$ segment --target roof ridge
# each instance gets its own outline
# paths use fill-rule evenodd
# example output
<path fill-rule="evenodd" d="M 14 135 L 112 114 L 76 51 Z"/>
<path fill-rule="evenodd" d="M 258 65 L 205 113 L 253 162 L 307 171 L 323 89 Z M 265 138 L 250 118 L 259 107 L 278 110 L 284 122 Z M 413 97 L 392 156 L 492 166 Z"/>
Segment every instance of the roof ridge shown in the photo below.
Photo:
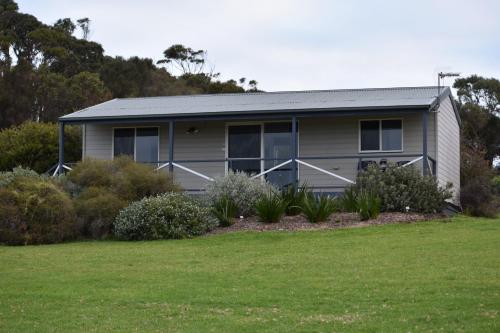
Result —
<path fill-rule="evenodd" d="M 292 90 L 261 92 L 245 92 L 241 93 L 201 94 L 173 95 L 158 96 L 138 97 L 115 98 L 115 100 L 143 99 L 173 98 L 204 97 L 236 96 L 260 95 L 279 94 L 302 93 L 304 94 L 311 93 L 332 92 L 330 93 L 339 92 L 366 91 L 400 90 L 421 89 L 438 89 L 438 86 L 408 86 L 404 87 L 391 87 L 369 88 L 359 88 L 337 89 L 329 89 L 307 90 Z M 444 90 L 450 86 L 442 86 L 443 87 L 440 88 Z"/>

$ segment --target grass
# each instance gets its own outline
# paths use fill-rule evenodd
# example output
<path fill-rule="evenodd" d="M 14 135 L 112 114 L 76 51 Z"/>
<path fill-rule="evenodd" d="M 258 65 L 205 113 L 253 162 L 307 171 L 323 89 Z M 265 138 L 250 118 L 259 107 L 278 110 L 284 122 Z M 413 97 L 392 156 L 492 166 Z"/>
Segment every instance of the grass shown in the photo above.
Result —
<path fill-rule="evenodd" d="M 477 219 L 458 217 L 449 222 L 430 222 L 328 231 L 248 233 L 227 234 L 180 241 L 130 242 L 85 242 L 46 246 L 0 247 L 0 332 L 433 332 L 499 332 L 500 325 L 500 220 Z"/>

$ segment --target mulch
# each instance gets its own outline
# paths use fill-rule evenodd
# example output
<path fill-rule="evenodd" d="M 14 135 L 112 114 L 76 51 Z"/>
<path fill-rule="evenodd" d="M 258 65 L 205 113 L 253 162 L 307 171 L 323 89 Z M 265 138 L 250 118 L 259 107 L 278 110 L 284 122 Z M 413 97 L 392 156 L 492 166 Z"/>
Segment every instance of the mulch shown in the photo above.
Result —
<path fill-rule="evenodd" d="M 320 230 L 359 227 L 363 227 L 373 225 L 379 225 L 401 223 L 410 223 L 447 218 L 442 214 L 427 214 L 405 213 L 381 213 L 377 218 L 366 221 L 361 221 L 357 213 L 334 213 L 328 221 L 317 223 L 310 223 L 303 215 L 291 216 L 284 216 L 281 221 L 277 223 L 261 223 L 256 216 L 238 219 L 235 219 L 235 223 L 231 226 L 227 227 L 219 227 L 208 234 L 220 234 L 239 231 L 255 231 L 259 232 L 268 231 L 290 231 L 313 230 Z"/>

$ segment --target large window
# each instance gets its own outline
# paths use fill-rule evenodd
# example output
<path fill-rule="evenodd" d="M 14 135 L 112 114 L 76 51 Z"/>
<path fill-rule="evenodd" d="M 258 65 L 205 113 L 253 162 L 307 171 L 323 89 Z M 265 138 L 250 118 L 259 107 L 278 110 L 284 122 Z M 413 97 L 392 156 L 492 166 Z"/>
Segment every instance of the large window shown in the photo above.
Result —
<path fill-rule="evenodd" d="M 360 121 L 360 151 L 363 152 L 392 151 L 403 151 L 402 142 L 402 119 L 388 119 L 386 120 L 366 120 Z"/>
<path fill-rule="evenodd" d="M 158 156 L 159 150 L 159 135 L 157 127 L 148 127 L 144 128 L 114 128 L 113 155 L 114 157 L 125 155 L 134 158 L 137 162 L 150 163 L 157 162 L 159 158 Z"/>
<path fill-rule="evenodd" d="M 114 130 L 114 150 L 113 154 L 115 157 L 123 155 L 130 156 L 134 159 L 135 145 L 135 128 L 120 128 Z"/>

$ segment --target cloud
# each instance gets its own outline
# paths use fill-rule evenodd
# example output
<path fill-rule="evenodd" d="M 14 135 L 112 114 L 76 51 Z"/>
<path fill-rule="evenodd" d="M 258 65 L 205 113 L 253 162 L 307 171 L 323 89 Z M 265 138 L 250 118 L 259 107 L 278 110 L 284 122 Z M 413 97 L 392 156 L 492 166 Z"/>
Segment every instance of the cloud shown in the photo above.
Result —
<path fill-rule="evenodd" d="M 81 18 L 88 17 L 92 20 L 92 39 L 102 43 L 107 54 L 129 56 L 136 55 L 159 59 L 164 49 L 174 43 L 181 43 L 195 48 L 208 50 L 209 59 L 224 78 L 245 77 L 258 80 L 260 88 L 267 90 L 315 89 L 420 85 L 435 85 L 437 71 L 444 68 L 467 73 L 476 73 L 487 76 L 500 77 L 500 46 L 498 42 L 500 22 L 495 16 L 500 11 L 500 2 L 493 0 L 465 1 L 433 0 L 417 1 L 337 1 L 277 0 L 235 1 L 225 0 L 203 1 L 99 1 L 71 2 L 59 0 L 23 0 L 18 2 L 22 11 L 31 13 L 49 24 L 61 17 Z"/>

